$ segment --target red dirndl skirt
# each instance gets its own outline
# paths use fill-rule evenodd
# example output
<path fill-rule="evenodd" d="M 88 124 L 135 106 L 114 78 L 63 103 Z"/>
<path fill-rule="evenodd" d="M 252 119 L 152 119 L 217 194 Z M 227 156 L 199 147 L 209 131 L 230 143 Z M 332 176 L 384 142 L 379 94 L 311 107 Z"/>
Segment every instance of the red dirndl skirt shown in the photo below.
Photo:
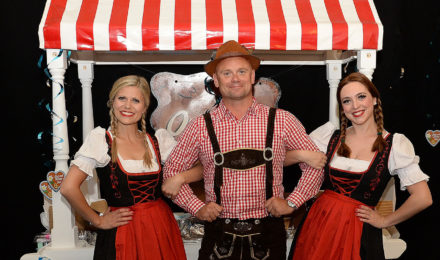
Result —
<path fill-rule="evenodd" d="M 186 259 L 184 247 L 179 228 L 172 212 L 166 203 L 161 199 L 151 202 L 137 204 L 128 208 L 134 211 L 133 218 L 128 224 L 118 227 L 116 234 L 116 239 L 115 243 L 116 255 L 116 260 L 131 260 L 146 259 L 157 260 L 161 259 L 168 260 L 177 260 Z"/>
<path fill-rule="evenodd" d="M 364 204 L 356 200 L 330 190 L 326 190 L 314 203 L 310 210 L 297 239 L 293 254 L 293 260 L 335 259 L 339 260 L 352 259 L 361 259 L 360 254 L 361 238 L 362 234 L 363 224 L 355 214 L 355 210 L 359 207 Z"/>

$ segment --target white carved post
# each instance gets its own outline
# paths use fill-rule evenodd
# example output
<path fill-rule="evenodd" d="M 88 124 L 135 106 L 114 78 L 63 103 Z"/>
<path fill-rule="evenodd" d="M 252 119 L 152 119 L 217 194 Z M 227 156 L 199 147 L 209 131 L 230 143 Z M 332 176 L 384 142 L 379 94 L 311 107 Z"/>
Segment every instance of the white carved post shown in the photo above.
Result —
<path fill-rule="evenodd" d="M 357 67 L 359 72 L 364 74 L 365 75 L 371 80 L 372 80 L 372 76 L 375 68 L 376 68 L 376 50 L 361 50 L 357 51 Z"/>
<path fill-rule="evenodd" d="M 83 141 L 94 127 L 93 107 L 92 96 L 92 92 L 91 90 L 94 77 L 93 64 L 92 62 L 86 62 L 78 61 L 78 76 L 82 85 L 82 112 L 83 134 Z M 82 190 L 89 203 L 99 200 L 99 193 L 97 181 L 97 176 L 95 171 L 94 176 L 82 185 Z"/>
<path fill-rule="evenodd" d="M 82 109 L 83 121 L 82 119 L 83 127 L 83 140 L 94 127 L 93 108 L 92 98 L 92 94 L 91 90 L 94 77 L 93 64 L 90 62 L 84 62 L 78 61 L 78 76 L 82 85 Z"/>
<path fill-rule="evenodd" d="M 333 123 L 335 126 L 339 127 L 338 107 L 337 102 L 336 91 L 337 93 L 337 88 L 342 76 L 341 67 L 341 61 L 335 60 L 329 60 L 327 61 L 326 62 L 326 69 L 327 79 L 329 83 L 329 89 L 330 87 L 329 96 L 329 121 Z"/>
<path fill-rule="evenodd" d="M 60 50 L 51 49 L 47 51 L 47 57 L 48 67 L 52 77 L 52 102 L 53 106 L 52 110 L 53 132 L 53 147 L 54 159 L 56 163 L 55 167 L 55 171 L 62 171 L 66 174 L 68 170 L 69 150 L 69 146 L 67 124 L 67 118 L 64 87 L 64 75 L 67 68 L 67 55 L 65 51 L 58 57 Z M 51 248 L 64 248 L 75 247 L 77 232 L 74 215 L 72 213 L 70 205 L 62 195 L 58 192 L 53 192 L 52 202 L 53 216 L 53 227 L 51 233 Z"/>

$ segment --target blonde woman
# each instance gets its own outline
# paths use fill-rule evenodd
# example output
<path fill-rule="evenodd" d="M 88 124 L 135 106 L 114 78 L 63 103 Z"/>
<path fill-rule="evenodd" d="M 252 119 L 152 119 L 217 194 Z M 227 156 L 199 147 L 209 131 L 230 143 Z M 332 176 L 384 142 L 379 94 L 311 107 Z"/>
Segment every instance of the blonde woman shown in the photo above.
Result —
<path fill-rule="evenodd" d="M 71 167 L 61 187 L 61 192 L 77 212 L 99 229 L 95 248 L 94 259 L 186 259 L 184 248 L 179 229 L 170 208 L 161 198 L 160 187 L 162 176 L 161 156 L 160 150 L 167 155 L 172 147 L 167 148 L 162 144 L 163 138 L 167 134 L 165 130 L 156 132 L 157 139 L 146 132 L 146 114 L 150 100 L 150 88 L 144 77 L 129 75 L 119 79 L 114 83 L 109 95 L 108 107 L 111 120 L 110 127 L 106 130 L 100 127 L 95 128 L 89 135 L 71 163 Z M 80 185 L 93 174 L 95 167 L 98 173 L 101 195 L 107 201 L 109 208 L 103 215 L 99 215 L 89 206 L 80 190 Z"/>
<path fill-rule="evenodd" d="M 324 192 L 315 202 L 309 212 L 304 224 L 296 237 L 296 243 L 293 247 L 293 259 L 333 259 L 337 260 L 360 259 L 384 259 L 384 255 L 381 229 L 398 224 L 416 214 L 432 204 L 432 198 L 427 182 L 429 177 L 423 173 L 418 164 L 419 160 L 410 141 L 402 134 L 387 132 L 384 128 L 383 117 L 380 97 L 377 89 L 367 77 L 360 73 L 352 73 L 340 82 L 337 92 L 337 97 L 339 106 L 341 126 L 339 131 L 330 122 L 313 131 L 310 136 L 320 149 L 327 153 L 327 164 L 325 168 Z M 410 196 L 396 211 L 385 217 L 380 215 L 374 208 L 378 202 L 390 178 L 395 175 L 399 177 L 402 190 L 407 190 Z"/>

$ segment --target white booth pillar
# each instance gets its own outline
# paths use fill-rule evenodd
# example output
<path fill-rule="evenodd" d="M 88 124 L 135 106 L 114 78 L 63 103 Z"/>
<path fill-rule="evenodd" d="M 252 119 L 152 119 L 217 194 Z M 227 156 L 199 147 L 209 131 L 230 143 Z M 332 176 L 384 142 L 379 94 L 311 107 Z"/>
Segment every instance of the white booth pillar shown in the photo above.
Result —
<path fill-rule="evenodd" d="M 326 63 L 326 73 L 329 84 L 330 91 L 329 92 L 329 121 L 339 128 L 339 121 L 338 108 L 337 99 L 336 95 L 338 86 L 342 76 L 342 65 L 341 61 L 335 60 L 327 60 Z"/>
<path fill-rule="evenodd" d="M 82 85 L 82 109 L 83 139 L 87 136 L 94 127 L 93 109 L 92 94 L 91 90 L 94 77 L 94 73 L 93 71 L 94 67 L 92 62 L 83 62 L 79 61 L 78 64 L 78 76 L 80 81 Z"/>
<path fill-rule="evenodd" d="M 357 67 L 359 72 L 364 74 L 365 75 L 371 80 L 372 80 L 372 76 L 375 68 L 376 68 L 376 50 L 361 50 L 357 51 Z"/>
<path fill-rule="evenodd" d="M 94 67 L 92 62 L 88 61 L 79 61 L 78 64 L 78 76 L 80 81 L 82 85 L 82 122 L 83 128 L 82 136 L 84 140 L 87 136 L 94 128 L 93 105 L 92 98 L 92 84 L 94 77 Z M 95 170 L 93 177 L 89 179 L 83 184 L 81 188 L 85 196 L 89 203 L 99 200 L 99 192 L 97 175 Z"/>
<path fill-rule="evenodd" d="M 69 145 L 67 123 L 67 116 L 65 103 L 64 80 L 64 75 L 68 66 L 67 61 L 67 55 L 65 51 L 50 49 L 47 53 L 48 68 L 52 78 L 52 99 L 53 145 L 53 150 L 55 163 L 55 171 L 62 171 L 66 174 L 68 170 L 69 150 Z M 58 192 L 53 192 L 52 200 L 53 222 L 53 227 L 51 231 L 51 248 L 66 248 L 75 247 L 76 243 L 77 231 L 75 224 L 75 218 L 72 213 L 70 205 L 62 195 Z"/>

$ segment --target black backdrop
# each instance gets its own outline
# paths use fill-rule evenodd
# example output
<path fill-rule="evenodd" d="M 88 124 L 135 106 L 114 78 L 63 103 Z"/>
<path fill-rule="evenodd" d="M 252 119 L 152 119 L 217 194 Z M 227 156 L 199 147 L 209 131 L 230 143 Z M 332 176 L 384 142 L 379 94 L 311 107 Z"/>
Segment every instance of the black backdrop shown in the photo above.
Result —
<path fill-rule="evenodd" d="M 1 31 L 2 51 L 2 95 L 4 107 L 2 126 L 2 139 L 7 140 L 2 155 L 3 174 L 7 178 L 2 178 L 6 204 L 2 204 L 2 212 L 7 212 L 3 222 L 6 232 L 2 240 L 6 250 L 6 259 L 19 259 L 21 255 L 35 251 L 36 245 L 33 241 L 34 235 L 45 230 L 39 219 L 44 199 L 38 189 L 38 184 L 54 166 L 52 161 L 50 132 L 52 124 L 50 114 L 44 106 L 51 100 L 51 89 L 46 86 L 46 76 L 37 65 L 39 57 L 45 52 L 38 48 L 37 29 L 45 5 L 45 0 L 23 1 L 2 1 Z M 397 226 L 408 247 L 400 259 L 440 259 L 438 222 L 440 218 L 439 199 L 440 181 L 438 177 L 439 167 L 437 161 L 440 157 L 440 144 L 433 148 L 426 140 L 424 134 L 428 129 L 440 129 L 440 111 L 438 103 L 440 97 L 440 6 L 436 0 L 429 0 L 419 4 L 409 0 L 376 0 L 376 6 L 384 26 L 384 49 L 378 53 L 377 68 L 372 79 L 381 92 L 384 105 L 385 127 L 388 131 L 404 133 L 413 143 L 417 153 L 421 158 L 420 166 L 431 178 L 429 183 L 434 199 L 433 206 L 409 220 Z M 283 95 L 278 106 L 290 111 L 298 117 L 309 132 L 328 120 L 328 87 L 324 66 L 262 66 L 256 76 L 271 77 L 281 85 Z M 95 66 L 95 78 L 92 89 L 94 100 L 95 125 L 107 126 L 106 96 L 113 81 L 120 76 L 130 73 L 140 74 L 149 79 L 157 72 L 166 71 L 183 74 L 199 72 L 203 70 L 202 66 L 179 65 L 175 66 Z M 66 94 L 71 156 L 82 143 L 81 128 L 81 89 L 75 64 L 71 64 L 66 75 Z M 298 168 L 294 166 L 286 169 L 285 182 L 287 190 L 292 190 L 297 179 Z M 398 206 L 408 197 L 407 192 L 398 192 Z M 347 73 L 356 70 L 355 61 L 346 66 Z M 40 141 L 37 135 L 44 132 Z M 156 105 L 153 99 L 152 108 Z"/>

